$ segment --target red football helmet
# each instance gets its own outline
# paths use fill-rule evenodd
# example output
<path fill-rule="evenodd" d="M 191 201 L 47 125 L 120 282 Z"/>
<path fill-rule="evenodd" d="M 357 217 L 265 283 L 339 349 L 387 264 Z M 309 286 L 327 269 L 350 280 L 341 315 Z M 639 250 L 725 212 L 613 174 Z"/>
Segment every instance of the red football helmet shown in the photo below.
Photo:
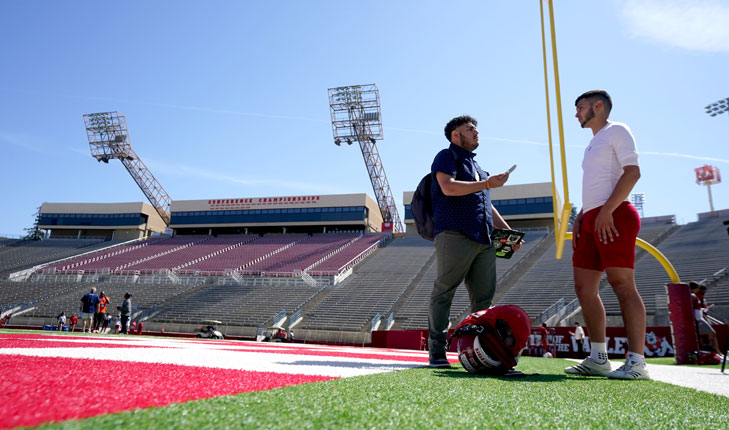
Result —
<path fill-rule="evenodd" d="M 513 305 L 493 306 L 488 309 L 470 314 L 460 323 L 450 338 L 449 342 L 456 338 L 460 363 L 468 372 L 477 374 L 486 373 L 503 373 L 515 367 L 519 357 L 526 346 L 531 329 L 531 322 L 526 312 L 520 307 Z"/>

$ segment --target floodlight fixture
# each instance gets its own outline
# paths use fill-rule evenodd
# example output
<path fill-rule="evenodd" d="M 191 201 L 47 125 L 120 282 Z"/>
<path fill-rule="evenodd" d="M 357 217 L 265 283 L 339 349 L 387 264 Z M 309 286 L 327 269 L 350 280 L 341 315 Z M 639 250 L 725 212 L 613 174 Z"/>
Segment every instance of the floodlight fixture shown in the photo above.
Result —
<path fill-rule="evenodd" d="M 388 228 L 397 233 L 404 233 L 404 229 L 400 219 L 376 144 L 377 140 L 383 139 L 383 132 L 379 94 L 379 90 L 375 84 L 337 87 L 328 89 L 333 135 L 336 144 L 337 140 L 344 139 L 349 146 L 354 142 L 358 142 L 361 150 L 383 220 L 383 229 Z"/>
<path fill-rule="evenodd" d="M 83 115 L 88 140 L 90 147 L 91 155 L 100 162 L 108 163 L 110 159 L 119 159 L 133 178 L 165 223 L 169 226 L 170 220 L 170 212 L 171 198 L 131 147 L 125 115 L 118 112 L 102 112 Z"/>
<path fill-rule="evenodd" d="M 705 112 L 713 117 L 726 112 L 729 112 L 729 98 L 726 98 L 705 106 Z"/>

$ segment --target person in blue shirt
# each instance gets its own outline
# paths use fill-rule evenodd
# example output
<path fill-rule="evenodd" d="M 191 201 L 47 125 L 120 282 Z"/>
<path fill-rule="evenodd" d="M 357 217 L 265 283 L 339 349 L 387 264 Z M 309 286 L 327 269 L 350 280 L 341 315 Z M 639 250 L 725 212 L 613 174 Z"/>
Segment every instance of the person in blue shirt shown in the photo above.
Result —
<path fill-rule="evenodd" d="M 491 203 L 490 189 L 503 186 L 509 177 L 508 173 L 491 176 L 476 163 L 474 150 L 479 146 L 477 120 L 466 115 L 451 119 L 445 127 L 445 135 L 450 143 L 449 147 L 440 151 L 435 157 L 430 170 L 435 177 L 431 191 L 435 226 L 434 239 L 436 253 L 437 275 L 431 294 L 429 312 L 429 345 L 430 367 L 450 367 L 445 348 L 452 300 L 458 285 L 464 281 L 471 300 L 471 311 L 476 312 L 490 307 L 496 289 L 496 278 L 495 249 L 492 245 L 490 236 L 494 228 L 511 229 Z M 513 248 L 517 251 L 522 244 L 517 244 Z"/>
<path fill-rule="evenodd" d="M 89 326 L 89 332 L 92 332 L 93 326 L 93 322 L 94 314 L 99 311 L 100 298 L 96 293 L 96 288 L 91 288 L 90 292 L 84 295 L 81 299 L 80 312 L 81 310 L 81 318 L 83 322 L 83 327 L 82 332 L 86 332 L 86 324 L 88 320 Z"/>

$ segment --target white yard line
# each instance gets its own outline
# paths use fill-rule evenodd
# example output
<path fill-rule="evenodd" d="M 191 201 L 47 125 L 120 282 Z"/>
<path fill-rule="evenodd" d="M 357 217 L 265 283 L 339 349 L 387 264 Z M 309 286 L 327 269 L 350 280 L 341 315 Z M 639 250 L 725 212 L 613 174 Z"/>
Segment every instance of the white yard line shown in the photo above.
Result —
<path fill-rule="evenodd" d="M 214 342 L 151 338 L 64 338 L 35 339 L 41 344 L 45 341 L 63 341 L 68 343 L 68 347 L 1 348 L 0 354 L 46 357 L 63 357 L 67 358 L 112 360 L 132 362 L 159 363 L 265 372 L 342 377 L 372 374 L 425 366 L 426 362 L 422 363 L 397 359 L 396 356 L 409 357 L 427 357 L 427 353 L 411 351 L 384 350 L 373 348 L 347 348 L 313 345 L 245 342 Z M 371 357 L 319 355 L 328 353 L 368 355 Z M 73 347 L 74 343 L 99 344 L 99 347 Z M 126 345 L 121 348 L 108 348 L 103 345 Z M 317 351 L 318 355 L 306 354 Z M 281 353 L 271 352 L 279 349 Z M 300 354 L 292 353 L 300 350 Z"/>

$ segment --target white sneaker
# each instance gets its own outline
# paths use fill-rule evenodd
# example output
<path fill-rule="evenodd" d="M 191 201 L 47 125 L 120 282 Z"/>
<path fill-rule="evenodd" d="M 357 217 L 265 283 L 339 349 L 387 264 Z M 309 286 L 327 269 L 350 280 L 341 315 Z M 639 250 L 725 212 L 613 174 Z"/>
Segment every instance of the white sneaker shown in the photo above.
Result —
<path fill-rule="evenodd" d="M 609 373 L 608 378 L 612 379 L 633 380 L 646 380 L 650 379 L 647 369 L 645 364 L 636 364 L 632 365 L 627 362 L 614 371 Z"/>
<path fill-rule="evenodd" d="M 564 369 L 565 373 L 574 375 L 591 376 L 608 376 L 611 370 L 611 367 L 609 361 L 605 361 L 604 363 L 600 363 L 587 356 L 580 364 L 578 364 Z"/>

